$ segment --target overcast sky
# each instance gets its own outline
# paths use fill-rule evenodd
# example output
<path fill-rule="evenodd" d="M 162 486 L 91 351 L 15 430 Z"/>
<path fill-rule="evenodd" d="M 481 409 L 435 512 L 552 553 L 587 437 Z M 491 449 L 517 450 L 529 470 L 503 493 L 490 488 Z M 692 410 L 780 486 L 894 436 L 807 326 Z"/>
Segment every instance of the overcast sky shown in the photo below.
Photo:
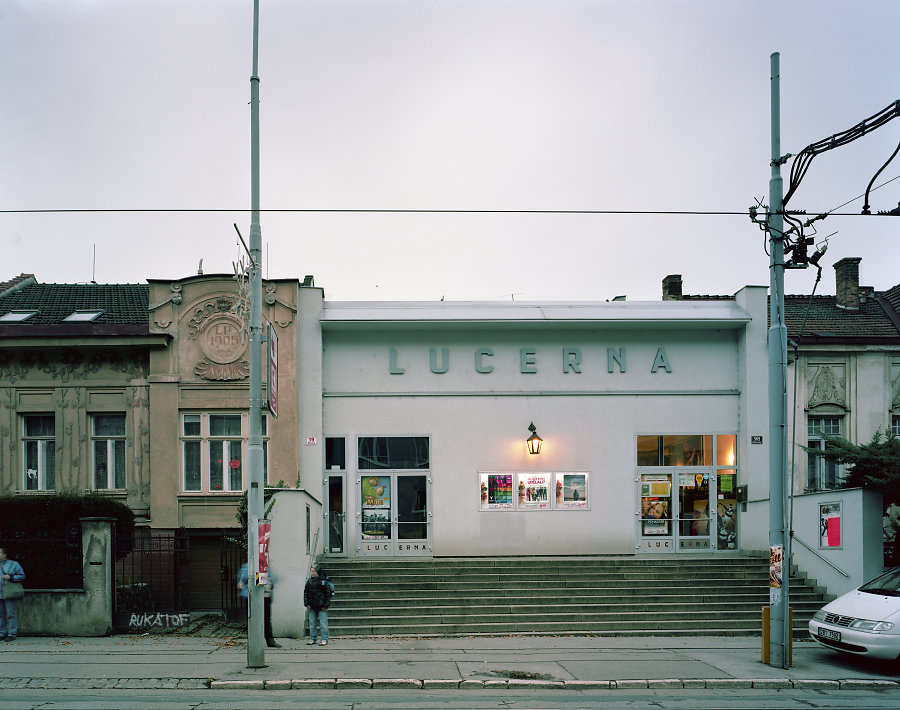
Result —
<path fill-rule="evenodd" d="M 782 153 L 791 152 L 848 128 L 900 99 L 900 3 L 895 0 L 704 0 L 260 0 L 261 222 L 266 278 L 299 278 L 312 273 L 330 300 L 480 300 L 659 300 L 664 275 L 682 273 L 685 294 L 732 294 L 744 285 L 770 282 L 763 234 L 745 213 L 754 200 L 768 197 L 770 147 L 769 55 L 781 52 Z M 230 273 L 241 252 L 232 223 L 249 235 L 252 0 L 0 0 L 0 210 L 221 210 L 208 212 L 0 213 L 0 282 L 25 271 L 45 282 L 137 283 L 198 273 Z M 900 282 L 900 218 L 860 216 L 860 198 L 818 224 L 817 241 L 830 234 L 819 293 L 834 293 L 833 263 L 844 256 L 862 256 L 861 282 L 882 291 Z M 900 141 L 900 118 L 857 142 L 817 157 L 789 207 L 824 213 L 858 196 Z M 740 212 L 736 215 L 348 213 L 340 210 L 595 210 Z M 889 210 L 900 203 L 900 178 L 872 194 L 872 210 Z M 810 293 L 816 276 L 814 269 L 787 272 L 786 293 Z M 900 176 L 899 155 L 875 184 Z M 322 213 L 268 212 L 264 210 L 336 210 Z"/>

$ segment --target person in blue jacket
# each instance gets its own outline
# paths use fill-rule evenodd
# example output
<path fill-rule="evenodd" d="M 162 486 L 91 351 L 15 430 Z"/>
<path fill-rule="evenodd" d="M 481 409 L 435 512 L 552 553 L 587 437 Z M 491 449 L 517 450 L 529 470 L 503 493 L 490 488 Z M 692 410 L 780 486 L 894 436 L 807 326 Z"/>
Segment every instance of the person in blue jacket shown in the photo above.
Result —
<path fill-rule="evenodd" d="M 268 647 L 275 648 L 281 648 L 281 645 L 277 643 L 273 635 L 271 624 L 271 610 L 272 596 L 274 584 L 274 578 L 270 569 L 269 576 L 269 582 L 266 586 L 264 592 L 264 635 Z M 245 599 L 249 599 L 249 594 L 248 583 L 249 579 L 248 570 L 248 564 L 244 562 L 239 571 L 237 577 L 237 584 L 239 596 Z"/>
<path fill-rule="evenodd" d="M 9 599 L 6 592 L 6 583 L 11 582 L 21 582 L 25 580 L 25 573 L 20 564 L 13 560 L 8 559 L 5 548 L 0 548 L 0 640 L 8 642 L 16 640 L 18 630 L 18 624 L 17 609 L 18 599 Z"/>

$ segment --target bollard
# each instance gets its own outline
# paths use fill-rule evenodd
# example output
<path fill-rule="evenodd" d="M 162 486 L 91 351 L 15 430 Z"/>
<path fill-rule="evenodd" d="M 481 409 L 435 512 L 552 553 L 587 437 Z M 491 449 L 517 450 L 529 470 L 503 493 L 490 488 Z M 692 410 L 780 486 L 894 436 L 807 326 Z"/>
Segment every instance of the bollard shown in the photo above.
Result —
<path fill-rule="evenodd" d="M 770 662 L 770 606 L 762 606 L 762 655 L 761 662 L 767 664 Z M 788 609 L 789 619 L 789 627 L 791 631 L 788 641 L 788 661 L 789 667 L 793 665 L 792 651 L 793 649 L 793 610 L 790 606 Z"/>

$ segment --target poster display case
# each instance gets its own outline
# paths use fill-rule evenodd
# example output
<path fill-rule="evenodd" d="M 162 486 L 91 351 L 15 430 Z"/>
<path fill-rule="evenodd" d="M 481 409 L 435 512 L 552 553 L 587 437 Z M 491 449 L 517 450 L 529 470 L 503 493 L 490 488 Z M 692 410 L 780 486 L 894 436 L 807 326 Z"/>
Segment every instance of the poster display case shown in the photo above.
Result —
<path fill-rule="evenodd" d="M 819 545 L 820 549 L 829 548 L 833 549 L 842 547 L 841 534 L 841 502 L 832 502 L 819 504 L 820 515 L 819 534 Z"/>
<path fill-rule="evenodd" d="M 582 472 L 479 472 L 480 498 L 480 510 L 485 511 L 505 510 L 510 511 L 559 510 L 589 510 L 589 473 Z"/>

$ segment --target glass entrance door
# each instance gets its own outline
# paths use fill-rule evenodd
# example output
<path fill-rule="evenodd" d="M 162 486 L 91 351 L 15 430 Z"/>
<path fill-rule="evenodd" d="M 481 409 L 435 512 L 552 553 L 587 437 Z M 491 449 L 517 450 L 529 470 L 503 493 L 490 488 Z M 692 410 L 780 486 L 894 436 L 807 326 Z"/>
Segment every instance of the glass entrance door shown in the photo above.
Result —
<path fill-rule="evenodd" d="M 637 549 L 642 552 L 708 551 L 716 548 L 716 510 L 713 496 L 716 492 L 715 476 L 711 468 L 688 469 L 679 467 L 641 474 L 639 482 L 640 511 L 638 524 Z"/>
<path fill-rule="evenodd" d="M 344 475 L 328 475 L 327 504 L 327 545 L 326 549 L 329 554 L 340 555 L 346 554 L 344 541 L 346 532 L 345 521 L 344 490 Z"/>
<path fill-rule="evenodd" d="M 430 543 L 429 484 L 427 475 L 412 473 L 389 473 L 379 472 L 380 475 L 363 476 L 360 480 L 360 493 L 361 509 L 359 538 L 360 542 L 359 551 L 363 555 L 429 556 L 432 550 Z"/>
<path fill-rule="evenodd" d="M 678 486 L 677 499 L 677 519 L 678 523 L 676 533 L 677 549 L 682 551 L 691 550 L 708 550 L 712 548 L 710 534 L 713 529 L 710 500 L 711 484 L 711 475 L 709 470 L 700 470 L 688 471 L 680 470 L 676 473 Z"/>

